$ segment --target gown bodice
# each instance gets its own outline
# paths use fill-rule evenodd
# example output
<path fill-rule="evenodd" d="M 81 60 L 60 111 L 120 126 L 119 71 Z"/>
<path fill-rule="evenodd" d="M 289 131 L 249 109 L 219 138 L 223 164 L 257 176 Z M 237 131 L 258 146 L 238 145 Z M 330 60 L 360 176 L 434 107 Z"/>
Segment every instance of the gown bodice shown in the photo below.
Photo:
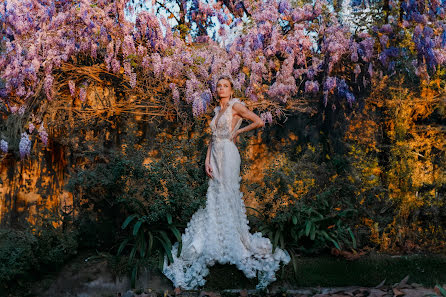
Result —
<path fill-rule="evenodd" d="M 214 116 L 210 124 L 212 132 L 212 141 L 216 141 L 226 139 L 230 139 L 234 132 L 238 130 L 243 120 L 242 118 L 239 119 L 231 132 L 233 118 L 232 109 L 233 105 L 237 102 L 246 105 L 245 103 L 241 101 L 237 98 L 233 98 L 227 103 L 229 104 L 227 108 L 221 112 L 221 107 L 217 105 L 214 109 Z"/>

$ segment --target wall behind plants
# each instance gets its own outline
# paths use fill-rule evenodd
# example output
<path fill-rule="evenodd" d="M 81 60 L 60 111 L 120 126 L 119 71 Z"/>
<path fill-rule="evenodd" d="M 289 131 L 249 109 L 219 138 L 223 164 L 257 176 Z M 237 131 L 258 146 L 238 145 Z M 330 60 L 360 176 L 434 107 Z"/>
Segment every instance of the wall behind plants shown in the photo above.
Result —
<path fill-rule="evenodd" d="M 113 250 L 123 234 L 115 232 L 130 213 L 148 213 L 151 220 L 160 222 L 167 212 L 183 224 L 203 202 L 206 185 L 203 164 L 210 130 L 207 125 L 215 105 L 212 94 L 219 73 L 233 74 L 239 96 L 268 123 L 264 130 L 247 135 L 240 145 L 243 170 L 242 188 L 246 204 L 259 210 L 250 212 L 254 230 L 264 223 L 276 226 L 290 222 L 289 213 L 315 206 L 327 216 L 334 217 L 351 207 L 359 210 L 356 215 L 343 218 L 343 224 L 352 228 L 361 247 L 369 246 L 387 252 L 414 252 L 425 249 L 440 251 L 444 249 L 445 135 L 445 60 L 444 2 L 431 9 L 423 4 L 399 2 L 394 8 L 384 3 L 374 3 L 385 12 L 372 22 L 364 22 L 364 31 L 350 31 L 327 1 L 317 1 L 312 5 L 301 3 L 296 7 L 285 1 L 278 3 L 250 3 L 246 8 L 253 25 L 241 24 L 244 31 L 227 50 L 199 35 L 188 41 L 185 34 L 167 26 L 166 20 L 149 13 L 140 14 L 136 32 L 134 25 L 123 18 L 124 7 L 108 1 L 75 7 L 68 1 L 47 9 L 11 0 L 1 8 L 8 17 L 0 20 L 9 33 L 1 45 L 4 52 L 0 61 L 5 86 L 1 89 L 0 126 L 2 157 L 0 172 L 1 181 L 0 220 L 3 227 L 25 228 L 36 223 L 35 213 L 45 215 L 47 209 L 57 210 L 63 219 L 50 223 L 61 228 L 75 227 L 85 247 L 101 247 Z M 14 20 L 26 13 L 31 16 L 44 14 L 41 20 L 26 18 L 18 27 Z M 61 46 L 58 38 L 35 38 L 43 34 L 63 37 L 70 42 Z M 307 251 L 327 252 L 327 246 L 311 249 L 311 240 L 306 239 Z M 95 21 L 84 32 L 86 16 Z M 332 224 L 320 226 L 321 232 L 333 229 Z M 38 51 L 34 43 L 52 50 Z M 224 11 L 218 19 L 230 22 Z M 30 24 L 30 31 L 19 30 L 25 24 Z M 143 35 L 147 25 L 153 34 Z M 274 12 L 265 17 L 263 11 Z M 159 32 L 168 28 L 166 36 Z"/>
<path fill-rule="evenodd" d="M 337 201 L 332 209 L 341 209 L 351 202 L 362 212 L 348 223 L 354 227 L 362 245 L 389 252 L 413 252 L 425 249 L 439 251 L 444 248 L 444 167 L 444 110 L 437 84 L 445 84 L 441 79 L 424 86 L 421 93 L 410 92 L 410 85 L 385 78 L 381 83 L 377 83 L 375 92 L 361 103 L 363 108 L 353 109 L 347 105 L 340 104 L 319 114 L 292 114 L 282 123 L 242 136 L 239 146 L 242 157 L 242 189 L 246 205 L 257 209 L 267 217 L 260 216 L 255 211 L 247 209 L 255 228 L 258 219 L 271 220 L 277 211 L 282 211 L 304 198 L 309 199 L 327 191 Z M 80 114 L 64 115 L 62 108 L 58 119 L 54 118 L 51 124 L 56 127 L 46 147 L 35 141 L 36 153 L 21 162 L 12 153 L 2 159 L 2 182 L 1 221 L 3 227 L 20 228 L 35 223 L 35 215 L 47 209 L 57 209 L 73 222 L 78 218 L 77 225 L 87 232 L 91 223 L 107 208 L 108 216 L 98 230 L 108 230 L 108 235 L 119 229 L 126 215 L 148 205 L 123 206 L 122 202 L 133 197 L 162 202 L 153 206 L 152 212 L 178 212 L 178 220 L 184 223 L 203 202 L 207 183 L 204 171 L 204 160 L 210 133 L 208 126 L 212 113 L 195 122 L 182 124 L 166 121 L 150 123 L 144 115 L 120 114 L 106 119 L 86 120 Z M 182 183 L 189 185 L 189 201 L 189 207 L 165 208 L 161 206 L 166 200 L 175 199 L 180 183 L 172 178 L 176 175 L 184 176 Z M 117 161 L 117 167 L 139 168 L 142 172 L 153 165 L 152 170 L 132 179 L 132 172 L 122 171 L 123 176 L 101 176 L 102 173 L 117 169 L 100 167 Z M 98 90 L 104 95 L 103 88 L 89 90 L 86 103 L 103 111 L 98 102 L 114 102 L 113 98 L 100 101 L 96 99 Z M 87 191 L 78 185 L 88 175 L 92 183 Z M 110 235 L 109 239 L 101 239 L 103 246 L 112 246 L 117 238 Z M 113 192 L 115 183 L 125 185 L 120 196 Z M 142 183 L 154 188 L 153 192 L 135 189 Z M 89 248 L 95 246 L 98 239 L 90 238 Z M 63 222 L 54 222 L 54 226 L 63 226 Z M 179 171 L 172 175 L 172 168 Z M 426 98 L 432 98 L 430 104 Z"/>

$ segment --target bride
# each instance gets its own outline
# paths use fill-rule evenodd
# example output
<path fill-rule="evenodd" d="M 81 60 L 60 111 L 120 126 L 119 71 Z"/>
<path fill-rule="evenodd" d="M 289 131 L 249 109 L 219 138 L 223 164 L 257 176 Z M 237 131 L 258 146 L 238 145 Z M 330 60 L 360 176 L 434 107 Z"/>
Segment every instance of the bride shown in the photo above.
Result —
<path fill-rule="evenodd" d="M 206 174 L 210 177 L 207 192 L 206 208 L 201 207 L 192 217 L 182 235 L 182 248 L 180 257 L 176 257 L 179 243 L 175 243 L 172 247 L 173 262 L 169 264 L 166 256 L 164 260 L 163 272 L 173 283 L 177 295 L 182 289 L 194 289 L 205 284 L 205 278 L 209 273 L 208 267 L 213 266 L 217 261 L 221 264 L 234 264 L 249 278 L 259 277 L 256 289 L 263 289 L 270 283 L 276 280 L 275 273 L 279 268 L 280 261 L 289 264 L 290 256 L 286 251 L 278 248 L 272 254 L 272 243 L 259 232 L 252 234 L 250 232 L 244 204 L 240 190 L 240 156 L 236 143 L 239 134 L 265 125 L 262 119 L 246 107 L 245 103 L 236 98 L 232 98 L 233 92 L 233 84 L 229 76 L 221 76 L 218 81 L 216 87 L 216 92 L 219 99 L 219 106 L 214 108 L 214 116 L 210 124 L 212 132 L 212 140 L 208 148 L 205 165 Z M 239 129 L 244 118 L 253 122 L 249 125 Z"/>

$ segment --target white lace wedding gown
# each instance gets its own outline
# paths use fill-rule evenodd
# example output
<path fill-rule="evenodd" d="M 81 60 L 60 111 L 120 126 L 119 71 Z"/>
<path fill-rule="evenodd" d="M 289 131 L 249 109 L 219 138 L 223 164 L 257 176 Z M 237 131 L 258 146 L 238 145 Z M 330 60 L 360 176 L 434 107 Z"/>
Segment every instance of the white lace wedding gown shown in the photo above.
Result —
<path fill-rule="evenodd" d="M 205 284 L 205 278 L 209 273 L 208 267 L 212 266 L 217 262 L 224 264 L 235 264 L 237 268 L 244 272 L 247 278 L 254 278 L 258 272 L 258 282 L 256 289 L 263 289 L 270 283 L 276 280 L 275 273 L 279 268 L 280 262 L 289 263 L 290 257 L 286 251 L 278 248 L 272 254 L 272 243 L 259 232 L 251 234 L 246 214 L 246 210 L 242 199 L 243 195 L 240 191 L 240 156 L 237 146 L 230 140 L 232 119 L 232 105 L 236 102 L 243 104 L 239 99 L 234 98 L 229 101 L 229 105 L 220 116 L 220 105 L 214 109 L 215 114 L 210 124 L 212 131 L 212 145 L 210 155 L 210 161 L 213 177 L 209 179 L 206 207 L 202 207 L 192 216 L 182 237 L 182 249 L 180 257 L 176 257 L 178 249 L 178 241 L 173 245 L 172 250 L 173 263 L 168 264 L 166 256 L 164 260 L 163 273 L 172 281 L 174 286 L 186 289 L 195 289 Z M 235 126 L 232 133 L 236 131 L 240 126 L 242 119 L 240 119 Z M 215 122 L 218 116 L 218 123 Z"/>

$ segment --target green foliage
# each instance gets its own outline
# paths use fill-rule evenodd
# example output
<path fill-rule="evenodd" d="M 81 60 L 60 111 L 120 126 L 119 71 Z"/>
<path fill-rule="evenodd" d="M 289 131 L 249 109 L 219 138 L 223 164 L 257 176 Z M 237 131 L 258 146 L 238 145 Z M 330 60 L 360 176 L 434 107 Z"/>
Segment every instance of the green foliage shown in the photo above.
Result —
<path fill-rule="evenodd" d="M 62 221 L 59 215 L 56 211 L 50 211 L 45 209 L 36 216 L 36 223 L 25 230 L 5 229 L 0 229 L 0 293 L 19 288 L 25 285 L 26 281 L 33 280 L 42 275 L 42 272 L 57 272 L 67 260 L 77 253 L 78 243 L 77 232 L 71 228 L 55 227 L 53 223 Z"/>
<path fill-rule="evenodd" d="M 297 201 L 293 204 L 285 207 L 278 211 L 275 217 L 269 221 L 264 221 L 258 229 L 269 237 L 273 245 L 273 251 L 278 247 L 288 250 L 292 257 L 292 263 L 297 277 L 297 269 L 296 254 L 300 253 L 309 254 L 313 254 L 320 253 L 330 247 L 334 247 L 340 250 L 348 248 L 357 249 L 357 243 L 356 238 L 348 221 L 354 219 L 358 212 L 355 208 L 350 208 L 342 209 L 334 208 L 329 196 L 333 194 L 332 189 L 319 194 L 312 198 L 305 198 Z"/>
<path fill-rule="evenodd" d="M 128 261 L 129 265 L 133 266 L 131 273 L 131 284 L 134 289 L 139 268 L 144 261 L 146 259 L 153 254 L 154 249 L 159 258 L 158 267 L 161 271 L 163 267 L 164 256 L 167 255 L 169 263 L 173 262 L 172 253 L 171 255 L 172 243 L 170 237 L 174 236 L 179 243 L 179 247 L 177 257 L 180 256 L 182 245 L 180 232 L 178 229 L 178 224 L 173 223 L 171 214 L 167 214 L 167 222 L 162 222 L 155 224 L 149 222 L 147 216 L 140 216 L 137 214 L 132 214 L 126 218 L 122 226 L 122 229 L 129 227 L 132 231 L 128 238 L 122 241 L 117 251 L 117 255 L 120 255 L 127 246 L 131 246 L 130 255 Z"/>
<path fill-rule="evenodd" d="M 34 226 L 34 233 L 38 240 L 38 245 L 35 250 L 35 256 L 38 258 L 40 269 L 47 271 L 47 272 L 59 270 L 66 261 L 74 255 L 77 254 L 78 248 L 78 232 L 72 225 L 68 225 L 67 220 L 60 215 L 58 211 L 44 209 L 36 216 L 36 222 Z M 64 222 L 62 226 L 57 226 L 60 222 Z"/>
<path fill-rule="evenodd" d="M 38 245 L 38 240 L 30 231 L 25 231 L 6 229 L 0 229 L 0 290 L 4 290 L 9 287 L 14 285 L 14 282 L 25 279 L 30 276 L 28 274 L 38 263 L 38 258 L 36 257 L 35 250 Z"/>
<path fill-rule="evenodd" d="M 176 240 L 181 243 L 180 235 L 193 214 L 197 209 L 205 204 L 207 184 L 204 168 L 207 145 L 203 136 L 203 127 L 198 123 L 190 130 L 185 130 L 181 127 L 172 131 L 158 130 L 153 139 L 138 140 L 132 127 L 122 128 L 127 133 L 123 151 L 111 150 L 107 152 L 96 150 L 83 153 L 87 160 L 84 169 L 74 172 L 67 187 L 77 199 L 79 214 L 74 222 L 79 229 L 83 247 L 100 249 L 102 254 L 110 252 L 121 257 L 128 257 L 127 262 L 133 286 L 140 268 L 156 258 L 158 268 L 162 268 L 162 262 L 166 254 L 171 262 L 171 244 Z"/>
<path fill-rule="evenodd" d="M 281 154 L 277 154 L 277 158 L 268 166 L 264 170 L 263 184 L 252 185 L 251 189 L 255 190 L 256 196 L 261 203 L 261 208 L 256 211 L 260 214 L 260 219 L 255 224 L 261 232 L 269 237 L 273 245 L 273 250 L 279 247 L 288 251 L 292 257 L 292 264 L 297 276 L 297 254 L 313 255 L 329 252 L 332 247 L 340 250 L 351 249 L 357 249 L 362 243 L 358 237 L 357 222 L 365 211 L 361 204 L 363 196 L 357 193 L 362 184 L 353 178 L 349 160 L 341 155 L 331 156 L 326 163 L 322 157 L 323 149 L 321 145 L 301 147 L 296 150 L 296 146 L 289 145 L 289 150 Z M 298 157 L 294 154 L 298 150 Z M 293 155 L 292 159 L 287 154 Z"/>
<path fill-rule="evenodd" d="M 446 289 L 445 289 L 440 285 L 436 285 L 435 288 L 438 289 L 438 290 L 441 294 L 442 297 L 446 297 Z"/>

